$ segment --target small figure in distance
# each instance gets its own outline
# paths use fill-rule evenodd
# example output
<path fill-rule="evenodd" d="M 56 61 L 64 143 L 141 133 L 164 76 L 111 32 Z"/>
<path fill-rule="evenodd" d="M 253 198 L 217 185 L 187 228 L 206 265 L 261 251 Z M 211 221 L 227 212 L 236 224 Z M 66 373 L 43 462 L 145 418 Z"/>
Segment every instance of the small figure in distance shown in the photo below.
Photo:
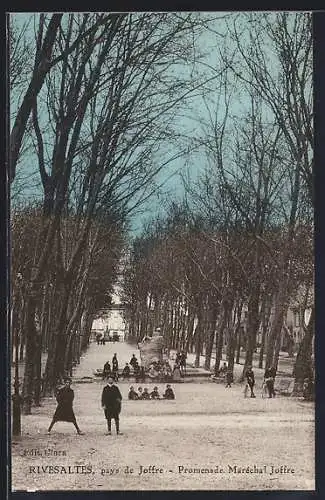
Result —
<path fill-rule="evenodd" d="M 181 374 L 180 367 L 179 365 L 175 363 L 173 370 L 172 378 L 174 382 L 180 382 L 181 378 Z"/>
<path fill-rule="evenodd" d="M 134 375 L 136 382 L 139 382 L 141 377 L 140 372 L 140 367 L 137 361 L 136 361 L 133 366 L 134 368 Z"/>
<path fill-rule="evenodd" d="M 224 362 L 222 367 L 220 368 L 219 372 L 219 376 L 226 376 L 228 368 L 227 369 L 227 364 L 228 363 Z"/>
<path fill-rule="evenodd" d="M 186 362 L 187 356 L 185 352 L 186 351 L 182 351 L 180 355 L 180 369 L 183 376 L 186 372 Z"/>
<path fill-rule="evenodd" d="M 269 398 L 275 397 L 275 392 L 274 385 L 275 381 L 276 371 L 274 367 L 269 367 L 271 368 L 266 369 L 264 375 L 264 380 L 266 387 L 268 391 Z"/>
<path fill-rule="evenodd" d="M 111 366 L 108 360 L 104 365 L 103 370 L 103 379 L 107 379 L 112 375 L 111 370 Z"/>
<path fill-rule="evenodd" d="M 144 388 L 142 395 L 140 399 L 145 400 L 146 400 L 150 399 L 150 395 L 148 391 L 148 388 Z"/>
<path fill-rule="evenodd" d="M 129 400 L 138 400 L 139 398 L 139 397 L 136 391 L 135 391 L 133 386 L 131 386 L 129 390 L 128 397 Z"/>
<path fill-rule="evenodd" d="M 254 390 L 255 380 L 254 371 L 253 371 L 251 366 L 249 366 L 246 372 L 246 377 L 247 383 L 245 390 L 245 395 L 247 392 L 247 384 L 251 392 L 250 396 L 251 398 L 255 398 Z"/>
<path fill-rule="evenodd" d="M 114 355 L 112 359 L 112 374 L 115 381 L 118 381 L 118 364 L 117 355 L 115 352 Z"/>
<path fill-rule="evenodd" d="M 150 398 L 155 400 L 160 399 L 160 396 L 158 391 L 158 387 L 156 385 L 153 390 L 150 394 Z"/>
<path fill-rule="evenodd" d="M 170 384 L 168 384 L 167 383 L 165 392 L 163 396 L 164 399 L 173 400 L 175 399 L 175 395 L 172 388 Z"/>
<path fill-rule="evenodd" d="M 228 388 L 227 387 L 231 388 L 231 384 L 233 383 L 233 373 L 231 369 L 229 368 L 228 367 L 226 374 L 226 386 L 224 387 Z"/>
<path fill-rule="evenodd" d="M 141 386 L 139 386 L 138 389 L 138 399 L 142 399 L 142 396 L 143 390 Z"/>
<path fill-rule="evenodd" d="M 129 379 L 130 375 L 130 368 L 128 363 L 126 363 L 122 373 L 123 379 Z"/>
<path fill-rule="evenodd" d="M 133 354 L 130 361 L 130 365 L 134 368 L 134 364 L 137 364 L 138 362 L 136 357 L 135 354 Z"/>

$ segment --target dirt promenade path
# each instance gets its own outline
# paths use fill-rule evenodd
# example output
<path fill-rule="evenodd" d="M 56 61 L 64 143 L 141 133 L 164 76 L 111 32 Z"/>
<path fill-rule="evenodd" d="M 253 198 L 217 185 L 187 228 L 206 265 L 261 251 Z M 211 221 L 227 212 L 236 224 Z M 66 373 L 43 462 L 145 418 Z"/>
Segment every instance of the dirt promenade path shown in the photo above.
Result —
<path fill-rule="evenodd" d="M 106 424 L 100 402 L 103 383 L 100 379 L 90 383 L 76 383 L 72 385 L 75 392 L 74 407 L 78 422 L 85 434 L 79 437 L 71 424 L 58 422 L 49 436 L 46 431 L 56 406 L 55 398 L 44 399 L 42 407 L 33 409 L 33 415 L 22 417 L 23 436 L 13 442 L 12 463 L 13 489 L 20 490 L 167 490 L 205 489 L 210 490 L 269 490 L 314 489 L 314 405 L 292 398 L 280 397 L 270 400 L 259 397 L 252 399 L 243 397 L 243 386 L 237 383 L 230 389 L 211 382 L 175 384 L 176 401 L 127 401 L 128 383 L 120 381 L 119 385 L 123 398 L 121 421 L 122 436 L 105 436 Z M 92 343 L 75 372 L 75 380 L 90 376 L 116 353 L 121 367 L 129 360 L 135 349 L 124 343 L 108 344 L 102 346 Z M 159 392 L 163 391 L 165 385 L 159 384 Z"/>

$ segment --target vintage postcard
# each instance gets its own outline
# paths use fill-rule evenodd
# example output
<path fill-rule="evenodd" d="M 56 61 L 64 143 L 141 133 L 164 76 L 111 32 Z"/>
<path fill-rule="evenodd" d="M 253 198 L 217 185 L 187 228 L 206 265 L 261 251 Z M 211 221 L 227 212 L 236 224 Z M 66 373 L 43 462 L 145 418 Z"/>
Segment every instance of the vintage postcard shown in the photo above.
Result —
<path fill-rule="evenodd" d="M 313 123 L 313 55 L 312 14 L 308 12 L 177 12 L 8 13 L 7 18 L 10 112 L 11 309 L 10 318 L 11 372 L 11 487 L 13 491 L 134 490 L 315 490 L 314 248 Z"/>

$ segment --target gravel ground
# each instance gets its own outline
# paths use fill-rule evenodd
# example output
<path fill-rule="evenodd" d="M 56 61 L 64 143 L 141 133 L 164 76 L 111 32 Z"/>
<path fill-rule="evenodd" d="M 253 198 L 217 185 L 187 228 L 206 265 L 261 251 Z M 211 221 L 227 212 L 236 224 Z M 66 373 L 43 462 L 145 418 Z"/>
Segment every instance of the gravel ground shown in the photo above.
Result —
<path fill-rule="evenodd" d="M 12 485 L 14 490 L 243 490 L 314 490 L 314 405 L 297 399 L 279 396 L 274 399 L 262 399 L 257 392 L 257 399 L 243 398 L 243 385 L 236 384 L 228 390 L 222 385 L 209 382 L 179 384 L 174 386 L 176 401 L 126 401 L 129 384 L 123 382 L 119 383 L 123 399 L 121 418 L 122 436 L 105 436 L 106 424 L 100 402 L 103 383 L 97 380 L 92 383 L 72 384 L 75 391 L 75 411 L 79 425 L 85 434 L 78 437 L 72 424 L 59 422 L 48 436 L 47 429 L 57 403 L 52 397 L 44 400 L 42 406 L 34 409 L 32 415 L 22 417 L 22 437 L 12 442 Z M 103 346 L 92 345 L 76 370 L 75 377 L 88 376 L 116 351 L 121 362 L 128 361 L 134 349 L 123 343 Z M 159 389 L 161 393 L 165 386 L 160 384 Z M 153 384 L 146 384 L 150 390 Z"/>

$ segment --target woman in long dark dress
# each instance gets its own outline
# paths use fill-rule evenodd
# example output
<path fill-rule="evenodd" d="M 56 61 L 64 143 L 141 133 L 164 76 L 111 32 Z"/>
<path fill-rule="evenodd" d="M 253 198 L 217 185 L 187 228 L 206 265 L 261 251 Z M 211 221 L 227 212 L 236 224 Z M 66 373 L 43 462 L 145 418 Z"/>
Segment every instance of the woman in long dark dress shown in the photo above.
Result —
<path fill-rule="evenodd" d="M 73 409 L 74 391 L 70 387 L 71 383 L 71 379 L 66 379 L 65 384 L 58 392 L 56 397 L 58 405 L 54 414 L 50 425 L 48 430 L 49 434 L 53 426 L 56 422 L 61 421 L 69 422 L 73 423 L 79 435 L 83 434 L 80 429 L 77 423 L 75 415 Z"/>

